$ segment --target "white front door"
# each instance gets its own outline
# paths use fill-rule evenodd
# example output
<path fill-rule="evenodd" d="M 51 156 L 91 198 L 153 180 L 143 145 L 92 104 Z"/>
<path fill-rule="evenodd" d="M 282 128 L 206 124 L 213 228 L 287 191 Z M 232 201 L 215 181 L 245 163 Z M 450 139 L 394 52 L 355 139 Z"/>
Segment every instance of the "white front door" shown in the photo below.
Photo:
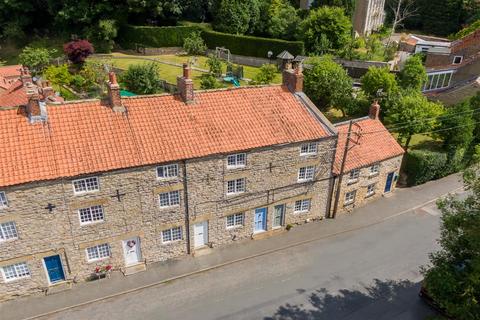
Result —
<path fill-rule="evenodd" d="M 198 248 L 206 245 L 208 241 L 208 221 L 204 221 L 194 225 L 194 242 L 195 248 Z"/>
<path fill-rule="evenodd" d="M 140 240 L 137 236 L 133 238 L 125 240 L 122 241 L 124 250 L 125 263 L 127 266 L 137 264 L 141 259 Z"/>

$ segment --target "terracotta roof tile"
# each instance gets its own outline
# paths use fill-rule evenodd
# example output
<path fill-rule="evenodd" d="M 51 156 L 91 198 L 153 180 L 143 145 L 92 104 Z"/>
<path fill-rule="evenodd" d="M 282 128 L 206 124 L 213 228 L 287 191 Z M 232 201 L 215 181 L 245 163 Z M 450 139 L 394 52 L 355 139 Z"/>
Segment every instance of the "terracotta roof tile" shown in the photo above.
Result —
<path fill-rule="evenodd" d="M 352 128 L 352 132 L 350 146 L 347 154 L 344 172 L 348 172 L 354 169 L 363 167 L 404 154 L 404 150 L 390 133 L 379 120 L 375 120 L 367 118 L 355 122 Z M 339 134 L 339 138 L 335 156 L 334 173 L 339 175 L 349 126 L 348 122 L 336 126 Z"/>
<path fill-rule="evenodd" d="M 12 65 L 8 66 L 4 66 L 0 67 L 0 76 L 5 77 L 13 77 L 17 76 L 20 77 L 21 73 L 20 71 L 21 67 L 21 65 Z"/>
<path fill-rule="evenodd" d="M 0 93 L 0 107 L 12 107 L 24 105 L 28 102 L 26 91 L 23 86 L 22 80 L 18 80 L 11 85 L 7 91 Z"/>
<path fill-rule="evenodd" d="M 170 95 L 134 97 L 122 99 L 127 112 L 117 114 L 97 100 L 48 106 L 48 121 L 44 123 L 30 124 L 24 115 L 14 110 L 0 111 L 0 136 L 3 140 L 2 149 L 4 156 L 0 158 L 0 187 L 34 181 L 74 176 L 123 168 L 201 157 L 212 154 L 227 153 L 271 145 L 312 140 L 332 135 L 294 95 L 279 86 L 196 92 L 196 103 L 187 105 L 174 96 Z"/>

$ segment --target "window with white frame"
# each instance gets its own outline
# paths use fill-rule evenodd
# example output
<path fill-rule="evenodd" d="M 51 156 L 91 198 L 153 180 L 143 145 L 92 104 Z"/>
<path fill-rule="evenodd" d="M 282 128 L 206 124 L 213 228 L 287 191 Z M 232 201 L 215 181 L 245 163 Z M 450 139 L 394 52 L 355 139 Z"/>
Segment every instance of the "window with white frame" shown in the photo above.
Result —
<path fill-rule="evenodd" d="M 371 184 L 367 186 L 367 190 L 366 197 L 367 197 L 371 196 L 375 194 L 375 184 Z"/>
<path fill-rule="evenodd" d="M 104 220 L 104 213 L 102 205 L 95 205 L 93 206 L 79 209 L 79 214 L 80 222 L 83 226 L 83 224 L 88 224 L 98 222 L 100 222 Z"/>
<path fill-rule="evenodd" d="M 178 165 L 176 164 L 168 164 L 170 165 L 165 165 L 157 167 L 157 177 L 163 179 L 178 177 Z"/>
<path fill-rule="evenodd" d="M 370 175 L 375 175 L 379 173 L 380 165 L 378 164 L 372 164 L 374 165 L 370 166 Z"/>
<path fill-rule="evenodd" d="M 5 208 L 9 205 L 8 204 L 5 192 L 1 191 L 0 192 L 0 208 Z"/>
<path fill-rule="evenodd" d="M 463 60 L 463 56 L 455 56 L 453 60 L 453 64 L 461 64 Z"/>
<path fill-rule="evenodd" d="M 159 194 L 159 203 L 160 207 L 165 207 L 176 206 L 180 204 L 180 193 L 178 190 L 174 190 L 176 191 L 172 191 Z"/>
<path fill-rule="evenodd" d="M 173 241 L 177 241 L 182 239 L 182 228 L 180 227 L 175 227 L 170 229 L 164 230 L 162 232 L 162 242 L 165 243 L 171 242 Z"/>
<path fill-rule="evenodd" d="M 453 71 L 445 71 L 443 72 L 439 72 L 428 74 L 428 79 L 426 83 L 424 84 L 423 91 L 430 91 L 449 87 L 450 86 L 450 82 L 453 74 Z"/>
<path fill-rule="evenodd" d="M 227 167 L 229 168 L 233 168 L 244 167 L 246 164 L 246 154 L 244 153 L 240 153 L 238 154 L 228 155 L 227 158 Z"/>
<path fill-rule="evenodd" d="M 17 230 L 16 227 L 15 222 L 12 221 L 8 222 L 0 223 L 0 242 L 14 239 L 18 238 Z"/>
<path fill-rule="evenodd" d="M 103 243 L 105 244 L 102 244 L 91 247 L 86 248 L 87 258 L 89 262 L 103 259 L 107 258 L 111 256 L 110 247 L 108 243 Z"/>
<path fill-rule="evenodd" d="M 359 169 L 355 169 L 351 171 L 350 170 L 348 182 L 351 183 L 357 182 L 359 178 L 360 172 L 360 170 Z"/>
<path fill-rule="evenodd" d="M 235 213 L 237 214 L 228 215 L 226 218 L 226 227 L 229 228 L 239 227 L 244 225 L 244 213 Z"/>
<path fill-rule="evenodd" d="M 308 167 L 303 167 L 299 168 L 298 175 L 298 180 L 299 182 L 306 181 L 310 181 L 314 179 L 315 170 L 315 166 L 306 166 Z"/>
<path fill-rule="evenodd" d="M 298 200 L 295 202 L 294 211 L 295 213 L 308 212 L 310 209 L 311 203 L 311 199 L 301 199 L 303 200 Z"/>
<path fill-rule="evenodd" d="M 356 189 L 355 191 L 347 192 L 345 195 L 345 199 L 344 204 L 347 205 L 351 204 L 355 202 L 356 193 Z"/>
<path fill-rule="evenodd" d="M 301 145 L 300 155 L 309 155 L 316 154 L 317 152 L 317 144 L 316 142 L 312 142 L 310 143 L 306 143 Z"/>
<path fill-rule="evenodd" d="M 98 177 L 88 177 L 90 178 L 79 179 L 72 182 L 75 194 L 80 194 L 90 192 L 98 191 L 99 189 L 99 181 Z"/>
<path fill-rule="evenodd" d="M 227 194 L 233 194 L 242 193 L 246 191 L 246 179 L 244 178 L 238 178 L 240 179 L 236 179 L 228 181 L 227 182 Z"/>
<path fill-rule="evenodd" d="M 4 280 L 5 281 L 7 282 L 30 277 L 30 271 L 26 262 L 20 262 L 22 263 L 18 263 L 10 265 L 4 266 L 1 268 Z"/>

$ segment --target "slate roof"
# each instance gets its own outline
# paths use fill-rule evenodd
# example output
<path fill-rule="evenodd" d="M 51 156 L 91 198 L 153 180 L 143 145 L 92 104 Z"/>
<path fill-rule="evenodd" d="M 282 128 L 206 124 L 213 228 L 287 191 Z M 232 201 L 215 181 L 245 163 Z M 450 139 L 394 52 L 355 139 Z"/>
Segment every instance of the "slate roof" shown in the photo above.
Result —
<path fill-rule="evenodd" d="M 277 58 L 285 60 L 291 60 L 295 58 L 292 54 L 285 50 L 282 52 L 278 55 L 277 54 Z"/>

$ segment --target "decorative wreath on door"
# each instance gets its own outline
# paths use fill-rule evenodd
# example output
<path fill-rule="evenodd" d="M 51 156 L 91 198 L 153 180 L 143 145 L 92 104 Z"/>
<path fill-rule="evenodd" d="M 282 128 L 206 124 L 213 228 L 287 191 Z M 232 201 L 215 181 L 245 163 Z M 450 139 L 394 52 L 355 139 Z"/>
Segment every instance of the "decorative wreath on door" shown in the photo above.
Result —
<path fill-rule="evenodd" d="M 132 248 L 136 245 L 136 241 L 134 240 L 130 240 L 127 242 L 127 246 L 130 248 Z"/>

